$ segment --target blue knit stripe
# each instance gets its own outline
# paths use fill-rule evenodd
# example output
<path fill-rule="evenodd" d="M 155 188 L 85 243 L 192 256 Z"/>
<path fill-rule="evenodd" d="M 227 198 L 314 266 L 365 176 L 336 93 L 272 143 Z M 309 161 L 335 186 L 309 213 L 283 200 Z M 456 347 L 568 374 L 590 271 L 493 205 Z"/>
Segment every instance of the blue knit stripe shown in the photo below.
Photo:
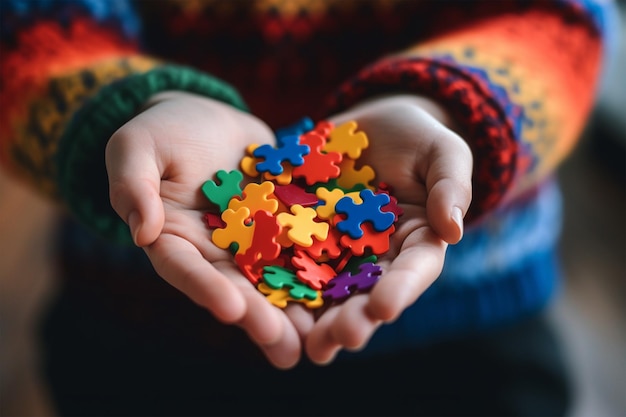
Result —
<path fill-rule="evenodd" d="M 490 280 L 479 285 L 469 282 L 466 286 L 448 287 L 438 292 L 436 297 L 425 297 L 420 299 L 412 306 L 394 323 L 384 326 L 375 334 L 365 350 L 355 355 L 351 354 L 346 356 L 356 358 L 397 351 L 399 347 L 408 349 L 444 341 L 487 330 L 513 322 L 535 314 L 546 306 L 557 290 L 560 273 L 560 268 L 555 251 L 546 251 L 531 255 L 526 261 L 504 275 L 495 276 Z"/>

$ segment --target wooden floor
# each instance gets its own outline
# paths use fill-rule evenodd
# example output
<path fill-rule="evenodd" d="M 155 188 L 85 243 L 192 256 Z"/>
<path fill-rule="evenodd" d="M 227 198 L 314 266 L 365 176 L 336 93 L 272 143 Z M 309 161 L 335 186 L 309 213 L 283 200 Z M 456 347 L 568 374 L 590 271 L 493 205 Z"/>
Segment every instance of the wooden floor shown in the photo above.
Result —
<path fill-rule="evenodd" d="M 567 278 L 562 292 L 551 312 L 568 347 L 567 353 L 573 368 L 577 395 L 572 417 L 613 417 L 626 415 L 626 354 L 626 184 L 607 170 L 604 161 L 594 157 L 586 146 L 581 146 L 561 170 L 566 208 L 566 217 L 562 251 Z M 5 176 L 0 177 L 0 416 L 55 416 L 48 400 L 46 387 L 37 374 L 37 345 L 35 335 L 35 324 L 42 307 L 54 291 L 54 278 L 50 268 L 51 229 L 55 216 L 53 207 Z"/>

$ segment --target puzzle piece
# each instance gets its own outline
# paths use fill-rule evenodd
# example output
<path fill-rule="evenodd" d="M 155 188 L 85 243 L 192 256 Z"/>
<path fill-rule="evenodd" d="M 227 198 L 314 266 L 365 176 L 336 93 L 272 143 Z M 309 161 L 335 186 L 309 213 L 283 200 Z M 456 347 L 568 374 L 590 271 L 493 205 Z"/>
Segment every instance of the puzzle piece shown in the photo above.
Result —
<path fill-rule="evenodd" d="M 257 275 L 253 274 L 253 268 L 259 259 L 267 261 L 271 261 L 278 258 L 281 252 L 281 245 L 277 243 L 276 238 L 281 232 L 282 227 L 277 223 L 275 217 L 270 213 L 266 211 L 257 211 L 254 216 L 254 232 L 250 246 L 244 253 L 235 254 L 235 261 L 242 270 L 246 271 L 245 275 L 255 284 L 260 278 L 260 274 Z"/>
<path fill-rule="evenodd" d="M 330 227 L 326 239 L 320 240 L 314 237 L 312 245 L 307 247 L 296 245 L 293 250 L 305 250 L 313 259 L 318 260 L 322 258 L 325 254 L 329 258 L 334 259 L 341 255 L 342 250 L 339 241 L 341 234 L 335 227 Z"/>
<path fill-rule="evenodd" d="M 244 253 L 250 247 L 254 232 L 254 225 L 247 225 L 246 222 L 250 217 L 250 211 L 247 207 L 242 207 L 237 210 L 227 209 L 222 213 L 222 220 L 226 223 L 226 227 L 214 230 L 212 236 L 212 240 L 217 247 L 227 250 L 232 243 L 238 243 L 238 248 L 236 253 Z"/>
<path fill-rule="evenodd" d="M 310 247 L 313 243 L 312 236 L 316 237 L 320 240 L 325 240 L 328 234 L 329 224 L 316 222 L 314 220 L 317 216 L 315 209 L 308 207 L 303 207 L 297 204 L 289 208 L 292 214 L 286 213 L 281 213 L 277 215 L 278 222 L 284 227 L 289 228 L 288 235 L 289 239 L 295 243 L 305 247 Z"/>
<path fill-rule="evenodd" d="M 282 138 L 281 143 L 276 147 L 266 144 L 260 146 L 253 151 L 253 156 L 264 160 L 256 165 L 256 170 L 261 173 L 268 172 L 273 175 L 280 175 L 283 171 L 282 162 L 287 161 L 293 166 L 298 166 L 304 163 L 303 157 L 310 153 L 310 148 L 306 145 L 299 144 L 299 136 L 295 135 L 290 135 Z"/>
<path fill-rule="evenodd" d="M 260 175 L 256 168 L 256 164 L 260 162 L 260 159 L 253 157 L 253 153 L 255 149 L 260 145 L 257 144 L 249 144 L 246 149 L 246 156 L 244 156 L 240 162 L 240 167 L 242 172 L 251 177 L 256 177 Z"/>
<path fill-rule="evenodd" d="M 326 139 L 328 139 L 331 131 L 334 129 L 334 125 L 332 122 L 323 120 L 324 121 L 319 121 L 315 126 L 313 130 L 315 132 Z"/>
<path fill-rule="evenodd" d="M 361 264 L 368 263 L 377 263 L 378 257 L 374 254 L 367 256 L 354 256 L 350 258 L 343 269 L 353 274 L 353 275 L 358 273 Z"/>
<path fill-rule="evenodd" d="M 266 211 L 273 214 L 277 211 L 279 205 L 277 199 L 269 197 L 274 193 L 275 187 L 273 183 L 269 181 L 265 181 L 259 184 L 255 183 L 249 183 L 243 190 L 241 199 L 233 199 L 228 203 L 228 208 L 235 210 L 239 209 L 241 207 L 246 207 L 250 210 L 250 214 L 253 218 L 257 211 Z"/>
<path fill-rule="evenodd" d="M 263 179 L 270 181 L 275 181 L 277 184 L 284 185 L 290 184 L 292 181 L 292 172 L 293 168 L 291 165 L 283 166 L 283 172 L 278 175 L 273 175 L 268 172 L 263 172 Z"/>
<path fill-rule="evenodd" d="M 381 211 L 386 212 L 390 212 L 394 213 L 396 222 L 403 213 L 403 209 L 399 206 L 397 198 L 392 195 L 392 187 L 383 182 L 378 185 L 377 194 L 386 193 L 390 198 L 390 203 L 382 207 L 381 206 Z"/>
<path fill-rule="evenodd" d="M 342 160 L 342 154 L 337 152 L 321 152 L 326 140 L 322 136 L 315 132 L 309 132 L 300 136 L 300 143 L 309 146 L 310 150 L 309 154 L 303 157 L 304 162 L 301 166 L 294 167 L 292 174 L 294 178 L 304 178 L 307 185 L 312 185 L 319 182 L 328 182 L 330 179 L 338 177 L 340 173 L 340 169 L 338 165 Z"/>
<path fill-rule="evenodd" d="M 237 257 L 242 256 L 240 253 L 239 255 L 235 255 L 235 261 L 243 274 L 252 284 L 258 284 L 263 275 L 263 271 L 266 266 L 276 266 L 283 267 L 289 263 L 289 259 L 281 254 L 278 258 L 271 260 L 267 260 L 259 258 L 251 264 L 249 259 L 244 259 L 246 260 L 239 259 L 240 263 L 238 261 Z"/>
<path fill-rule="evenodd" d="M 342 154 L 345 154 L 354 160 L 358 159 L 361 155 L 362 150 L 367 148 L 369 144 L 368 139 L 364 132 L 356 132 L 357 124 L 355 121 L 349 121 L 337 126 L 329 132 L 329 140 L 324 147 L 324 151 L 329 152 L 338 152 Z"/>
<path fill-rule="evenodd" d="M 295 273 L 286 268 L 277 266 L 267 266 L 263 268 L 263 280 L 270 288 L 277 289 L 287 288 L 290 296 L 296 299 L 306 298 L 313 300 L 317 298 L 317 291 L 309 287 L 298 279 Z"/>
<path fill-rule="evenodd" d="M 283 138 L 287 136 L 298 136 L 312 130 L 314 127 L 314 123 L 309 117 L 304 117 L 292 125 L 276 130 L 275 133 L 277 144 L 281 145 L 283 142 Z"/>
<path fill-rule="evenodd" d="M 241 181 L 243 181 L 243 175 L 241 171 L 235 170 L 228 172 L 224 170 L 218 170 L 216 176 L 220 182 L 219 186 L 214 180 L 207 180 L 201 187 L 203 193 L 210 201 L 218 206 L 222 212 L 228 207 L 228 204 L 232 197 L 242 195 L 242 190 L 240 186 Z"/>
<path fill-rule="evenodd" d="M 369 165 L 363 165 L 360 169 L 356 169 L 354 160 L 345 158 L 340 164 L 341 174 L 337 177 L 336 182 L 337 186 L 345 190 L 350 190 L 354 189 L 360 185 L 364 188 L 367 188 L 372 190 L 376 189 L 369 183 L 375 179 L 375 171 Z"/>
<path fill-rule="evenodd" d="M 206 225 L 209 229 L 222 228 L 226 226 L 226 223 L 222 220 L 220 215 L 213 213 L 208 212 L 203 215 L 203 218 Z"/>
<path fill-rule="evenodd" d="M 380 232 L 375 231 L 370 223 L 362 223 L 363 232 L 363 236 L 357 239 L 353 239 L 348 235 L 341 235 L 340 242 L 343 247 L 349 248 L 354 255 L 360 256 L 364 254 L 366 249 L 369 248 L 375 255 L 381 255 L 387 252 L 390 247 L 390 235 L 395 232 L 395 226 L 392 225 L 384 231 Z"/>
<path fill-rule="evenodd" d="M 270 287 L 261 281 L 257 288 L 260 292 L 266 295 L 269 302 L 280 308 L 285 308 L 289 302 L 296 302 L 303 303 L 307 308 L 314 309 L 321 307 L 324 303 L 321 291 L 317 291 L 317 295 L 315 299 L 311 300 L 306 298 L 295 299 L 289 295 L 289 289 L 284 288 L 276 289 Z"/>
<path fill-rule="evenodd" d="M 327 288 L 323 293 L 323 298 L 334 301 L 340 301 L 357 292 L 362 292 L 371 289 L 378 281 L 382 272 L 381 267 L 372 263 L 364 263 L 359 266 L 359 271 L 356 275 L 347 271 L 343 272 L 328 283 Z"/>
<path fill-rule="evenodd" d="M 345 214 L 347 217 L 336 224 L 337 229 L 344 233 L 348 233 L 351 238 L 357 239 L 363 236 L 362 224 L 369 221 L 373 226 L 375 231 L 382 232 L 391 226 L 395 222 L 395 217 L 394 213 L 381 211 L 381 208 L 390 202 L 390 198 L 388 194 L 383 193 L 379 194 L 374 194 L 370 189 L 363 189 L 359 195 L 363 202 L 357 205 L 350 197 L 344 197 L 337 202 L 335 206 L 335 211 L 340 214 Z"/>
<path fill-rule="evenodd" d="M 295 184 L 290 184 L 286 185 L 279 185 L 275 187 L 274 194 L 288 207 L 298 204 L 304 207 L 312 206 L 318 204 L 319 201 L 316 195 L 308 192 L 304 189 Z"/>
<path fill-rule="evenodd" d="M 302 250 L 296 250 L 294 256 L 291 260 L 293 266 L 297 268 L 296 274 L 298 279 L 306 284 L 313 289 L 320 290 L 332 279 L 336 276 L 335 270 L 327 264 L 318 264 Z"/>
<path fill-rule="evenodd" d="M 336 213 L 335 208 L 336 203 L 343 197 L 348 196 L 356 203 L 362 203 L 362 200 L 358 192 L 354 192 L 346 193 L 342 190 L 337 188 L 330 190 L 324 187 L 321 187 L 316 189 L 316 196 L 325 203 L 316 206 L 316 211 L 319 218 L 327 220 L 333 218 Z"/>

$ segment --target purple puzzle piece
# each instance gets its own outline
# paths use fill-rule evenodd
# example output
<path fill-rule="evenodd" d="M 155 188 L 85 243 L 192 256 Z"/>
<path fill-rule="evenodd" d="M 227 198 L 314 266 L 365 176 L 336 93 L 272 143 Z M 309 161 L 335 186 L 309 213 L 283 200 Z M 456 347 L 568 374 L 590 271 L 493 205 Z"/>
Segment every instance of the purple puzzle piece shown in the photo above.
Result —
<path fill-rule="evenodd" d="M 382 267 L 373 263 L 370 262 L 359 265 L 360 272 L 354 275 L 347 271 L 341 273 L 327 284 L 327 288 L 323 293 L 323 298 L 334 301 L 340 301 L 348 297 L 352 294 L 358 291 L 365 291 L 371 289 L 379 279 L 382 272 Z"/>

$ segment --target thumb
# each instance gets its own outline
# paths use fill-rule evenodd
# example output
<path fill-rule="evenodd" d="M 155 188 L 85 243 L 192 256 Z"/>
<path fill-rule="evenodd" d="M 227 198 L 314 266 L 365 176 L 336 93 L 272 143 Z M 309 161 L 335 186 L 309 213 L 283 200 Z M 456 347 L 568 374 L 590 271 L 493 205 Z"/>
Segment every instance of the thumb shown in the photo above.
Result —
<path fill-rule="evenodd" d="M 470 205 L 472 194 L 471 180 L 473 165 L 472 153 L 466 143 L 452 131 L 448 131 L 449 135 L 445 135 L 437 141 L 427 174 L 426 182 L 428 191 L 426 210 L 428 219 L 435 232 L 445 241 L 450 244 L 458 243 L 462 238 L 464 229 L 463 224 L 463 219 Z"/>
<path fill-rule="evenodd" d="M 109 194 L 112 207 L 129 226 L 134 243 L 141 247 L 149 245 L 159 237 L 164 225 L 164 210 L 162 201 L 160 197 L 160 182 L 161 176 L 159 166 L 157 162 L 155 146 L 151 135 L 146 130 L 133 128 L 132 121 L 120 129 L 112 136 L 107 145 L 105 157 L 109 181 Z"/>

